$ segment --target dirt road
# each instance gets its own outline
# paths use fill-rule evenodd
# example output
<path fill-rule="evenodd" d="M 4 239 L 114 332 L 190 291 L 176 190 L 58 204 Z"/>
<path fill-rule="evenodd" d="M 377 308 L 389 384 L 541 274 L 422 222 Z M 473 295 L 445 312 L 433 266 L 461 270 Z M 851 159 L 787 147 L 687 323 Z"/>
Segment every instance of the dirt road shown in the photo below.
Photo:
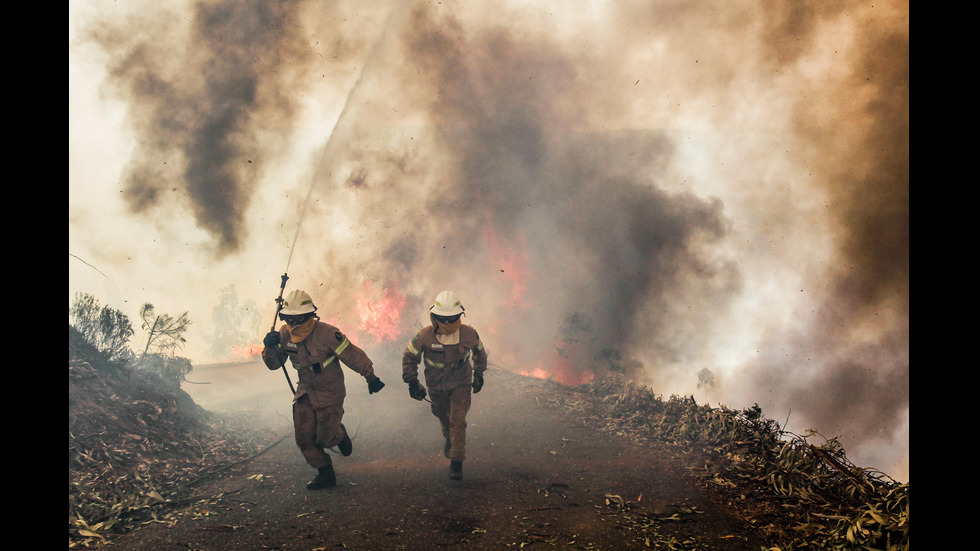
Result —
<path fill-rule="evenodd" d="M 369 397 L 363 380 L 349 372 L 346 425 L 354 434 L 354 454 L 349 457 L 333 456 L 339 486 L 328 490 L 306 491 L 305 484 L 315 473 L 304 461 L 290 438 L 224 476 L 193 488 L 194 496 L 172 521 L 153 523 L 114 541 L 111 548 L 169 550 L 285 549 L 422 550 L 447 548 L 468 549 L 757 549 L 764 545 L 749 527 L 709 501 L 698 487 L 685 478 L 684 468 L 654 449 L 634 447 L 616 435 L 599 433 L 540 405 L 535 395 L 542 389 L 518 376 L 491 369 L 484 391 L 474 396 L 469 423 L 463 481 L 450 481 L 438 423 L 424 403 L 412 400 L 394 374 L 380 373 L 388 385 L 381 393 Z M 281 375 L 256 369 L 239 373 L 261 377 L 263 391 L 237 393 L 246 402 L 268 408 L 273 435 L 291 434 L 288 390 Z"/>

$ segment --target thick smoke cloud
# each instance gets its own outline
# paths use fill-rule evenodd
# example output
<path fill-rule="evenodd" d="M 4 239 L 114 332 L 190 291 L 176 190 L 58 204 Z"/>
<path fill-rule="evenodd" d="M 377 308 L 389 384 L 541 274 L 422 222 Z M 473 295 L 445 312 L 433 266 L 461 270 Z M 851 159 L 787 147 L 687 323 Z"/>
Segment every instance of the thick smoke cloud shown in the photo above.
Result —
<path fill-rule="evenodd" d="M 830 90 L 815 90 L 813 97 L 800 101 L 795 118 L 800 133 L 812 143 L 821 145 L 805 162 L 817 173 L 816 183 L 825 189 L 839 255 L 825 277 L 826 287 L 816 301 L 812 322 L 801 333 L 777 334 L 774 340 L 795 342 L 794 349 L 805 352 L 806 360 L 799 355 L 788 360 L 776 354 L 763 354 L 752 385 L 763 383 L 786 392 L 781 405 L 798 411 L 815 427 L 842 427 L 847 436 L 882 446 L 909 436 L 896 433 L 909 410 L 909 72 L 908 5 L 904 3 L 904 19 L 892 20 L 886 12 L 860 26 L 858 56 Z M 814 29 L 846 14 L 844 3 L 828 9 L 814 3 L 807 12 L 794 14 L 792 28 Z"/>
<path fill-rule="evenodd" d="M 521 362 L 543 362 L 542 354 L 557 347 L 569 355 L 570 345 L 584 340 L 588 353 L 576 352 L 565 367 L 582 375 L 609 371 L 609 362 L 595 361 L 598 350 L 621 358 L 631 345 L 632 329 L 644 307 L 662 309 L 686 278 L 709 279 L 717 269 L 697 257 L 695 243 L 720 239 L 727 229 L 720 200 L 685 194 L 670 194 L 658 187 L 656 167 L 665 165 L 673 153 L 670 141 L 656 132 L 592 132 L 576 128 L 586 106 L 615 99 L 596 94 L 589 79 L 599 60 L 570 57 L 545 39 L 523 40 L 501 27 L 465 32 L 458 20 L 421 11 L 412 14 L 413 33 L 405 40 L 412 67 L 420 68 L 415 76 L 439 92 L 424 106 L 443 150 L 453 160 L 443 175 L 452 185 L 426 197 L 420 218 L 434 215 L 458 236 L 452 258 L 466 258 L 466 249 L 492 248 L 498 240 L 527 261 L 527 286 L 501 298 L 509 307 L 503 341 L 517 345 Z M 655 324 L 644 328 L 645 345 L 657 344 L 663 334 Z M 612 366 L 634 377 L 639 364 L 632 362 Z M 435 271 L 459 270 L 458 266 L 438 264 Z M 426 239 L 419 247 L 439 245 Z M 577 319 L 581 325 L 577 329 L 568 323 Z"/>
<path fill-rule="evenodd" d="M 357 301 L 394 297 L 403 339 L 415 332 L 436 292 L 449 288 L 458 291 L 498 366 L 581 381 L 590 376 L 626 375 L 666 393 L 693 393 L 698 371 L 708 367 L 719 376 L 711 399 L 739 407 L 760 403 L 765 412 L 873 447 L 908 448 L 908 91 L 908 4 L 856 2 L 619 2 L 538 9 L 504 3 L 487 10 L 465 3 L 400 3 L 374 9 L 300 1 L 290 2 L 203 2 L 180 12 L 100 22 L 94 35 L 109 55 L 108 88 L 127 102 L 138 143 L 124 173 L 123 190 L 131 209 L 140 216 L 188 210 L 227 257 L 252 248 L 257 196 L 272 205 L 311 197 L 279 218 L 296 285 L 312 292 L 325 318 L 348 326 L 358 324 Z M 273 163 L 299 165 L 300 181 L 277 181 L 264 168 Z M 339 117 L 310 105 L 312 96 L 344 106 Z M 364 343 L 396 356 L 402 342 L 374 342 Z M 301 144 L 299 126 L 330 129 Z"/>
<path fill-rule="evenodd" d="M 121 24 L 99 25 L 92 32 L 111 57 L 108 63 L 112 91 L 128 103 L 138 142 L 123 177 L 123 194 L 134 212 L 144 212 L 163 205 L 190 208 L 198 224 L 214 237 L 222 253 L 238 250 L 246 236 L 245 211 L 250 202 L 265 159 L 276 151 L 275 141 L 262 139 L 261 132 L 271 127 L 288 127 L 295 110 L 294 62 L 302 59 L 303 43 L 297 40 L 298 2 L 227 1 L 195 4 L 188 29 L 182 28 L 182 14 L 156 11 L 133 17 Z"/>

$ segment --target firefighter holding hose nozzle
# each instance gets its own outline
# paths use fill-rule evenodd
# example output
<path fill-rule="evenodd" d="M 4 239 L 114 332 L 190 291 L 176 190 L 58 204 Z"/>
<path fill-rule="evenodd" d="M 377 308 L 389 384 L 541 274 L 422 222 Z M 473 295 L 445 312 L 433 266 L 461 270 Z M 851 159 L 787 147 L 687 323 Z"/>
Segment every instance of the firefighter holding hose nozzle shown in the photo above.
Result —
<path fill-rule="evenodd" d="M 262 359 L 270 371 L 282 368 L 287 357 L 297 371 L 299 379 L 293 402 L 293 418 L 296 443 L 308 463 L 318 471 L 314 479 L 306 485 L 308 490 L 316 490 L 336 486 L 336 479 L 331 457 L 325 450 L 336 446 L 343 456 L 350 456 L 354 446 L 342 421 L 346 391 L 341 363 L 364 377 L 370 394 L 378 392 L 386 385 L 374 374 L 373 363 L 363 350 L 353 344 L 338 328 L 323 322 L 315 315 L 316 307 L 307 293 L 296 289 L 283 300 L 278 316 L 285 324 L 277 331 L 270 331 L 263 340 Z"/>
<path fill-rule="evenodd" d="M 446 458 L 450 459 L 450 479 L 462 480 L 462 463 L 465 457 L 466 416 L 471 404 L 471 394 L 480 392 L 484 384 L 484 374 L 487 368 L 487 353 L 476 330 L 472 327 L 461 323 L 464 308 L 454 292 L 445 291 L 439 293 L 430 309 L 430 326 L 425 327 L 411 340 L 403 354 L 403 381 L 408 384 L 410 397 L 421 401 L 428 395 L 431 399 L 431 412 L 439 419 L 445 441 L 443 452 Z M 420 362 L 424 363 L 424 374 L 428 390 L 418 382 L 418 367 Z"/>

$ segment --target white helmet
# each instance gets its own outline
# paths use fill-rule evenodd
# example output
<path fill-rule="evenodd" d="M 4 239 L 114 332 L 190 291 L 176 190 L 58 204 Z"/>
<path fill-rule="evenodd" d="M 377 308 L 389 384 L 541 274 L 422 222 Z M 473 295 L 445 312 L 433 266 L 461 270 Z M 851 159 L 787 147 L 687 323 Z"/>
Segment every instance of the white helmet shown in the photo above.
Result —
<path fill-rule="evenodd" d="M 279 312 L 283 315 L 300 315 L 315 312 L 316 308 L 310 296 L 306 292 L 299 290 L 294 290 L 287 295 L 283 302 L 283 309 Z"/>
<path fill-rule="evenodd" d="M 431 313 L 440 316 L 453 316 L 464 313 L 464 309 L 455 293 L 451 291 L 443 291 L 437 295 L 433 305 L 430 309 Z"/>

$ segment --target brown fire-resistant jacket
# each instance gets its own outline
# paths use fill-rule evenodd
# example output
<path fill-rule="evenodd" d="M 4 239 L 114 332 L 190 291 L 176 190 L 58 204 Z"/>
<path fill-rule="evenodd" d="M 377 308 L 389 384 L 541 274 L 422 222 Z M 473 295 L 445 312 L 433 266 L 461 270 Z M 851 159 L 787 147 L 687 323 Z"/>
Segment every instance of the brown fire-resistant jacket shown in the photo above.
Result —
<path fill-rule="evenodd" d="M 342 403 L 346 395 L 343 373 L 340 362 L 367 379 L 374 377 L 373 363 L 363 350 L 351 343 L 339 329 L 319 320 L 312 332 L 300 343 L 292 343 L 286 325 L 280 329 L 281 344 L 277 349 L 264 348 L 262 352 L 263 361 L 269 369 L 278 369 L 288 357 L 298 373 L 299 380 L 294 399 L 307 395 L 315 409 L 329 405 Z M 320 365 L 320 373 L 314 371 L 314 365 Z"/>
<path fill-rule="evenodd" d="M 487 354 L 476 330 L 469 325 L 461 325 L 459 331 L 460 338 L 458 344 L 444 345 L 437 340 L 433 326 L 426 326 L 411 340 L 404 352 L 402 364 L 403 370 L 403 382 L 410 383 L 418 379 L 418 367 L 420 362 L 425 362 L 424 373 L 426 384 L 431 391 L 448 391 L 459 386 L 472 384 L 473 373 L 482 374 L 487 368 Z"/>

